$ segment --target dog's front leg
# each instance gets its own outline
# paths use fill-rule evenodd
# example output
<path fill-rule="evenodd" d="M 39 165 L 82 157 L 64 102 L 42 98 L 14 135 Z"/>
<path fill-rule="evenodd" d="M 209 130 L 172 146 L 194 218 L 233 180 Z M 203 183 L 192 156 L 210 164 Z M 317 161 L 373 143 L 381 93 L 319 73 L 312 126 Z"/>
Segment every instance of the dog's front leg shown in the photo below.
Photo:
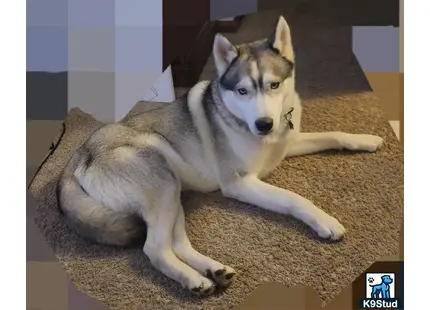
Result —
<path fill-rule="evenodd" d="M 360 134 L 352 134 L 341 132 L 323 132 L 319 133 L 299 133 L 287 144 L 286 157 L 300 156 L 324 151 L 334 149 L 345 149 L 359 151 L 375 152 L 383 143 L 383 138 L 374 135 Z"/>
<path fill-rule="evenodd" d="M 390 294 L 389 287 L 385 287 L 387 288 L 383 288 L 382 291 L 382 297 L 385 298 L 390 298 Z"/>
<path fill-rule="evenodd" d="M 340 239 L 345 234 L 345 228 L 336 219 L 329 215 L 319 208 L 314 205 L 311 201 L 293 192 L 270 185 L 260 180 L 255 176 L 248 175 L 222 188 L 224 196 L 255 205 L 264 209 L 283 214 L 290 215 L 302 221 L 316 231 L 321 238 L 330 238 L 334 240 Z"/>

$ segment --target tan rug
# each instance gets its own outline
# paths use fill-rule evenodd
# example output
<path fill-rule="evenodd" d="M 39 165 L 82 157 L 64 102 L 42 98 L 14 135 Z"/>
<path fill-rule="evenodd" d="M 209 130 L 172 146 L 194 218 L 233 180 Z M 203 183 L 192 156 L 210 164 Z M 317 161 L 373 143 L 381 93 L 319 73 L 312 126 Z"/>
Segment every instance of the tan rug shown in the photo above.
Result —
<path fill-rule="evenodd" d="M 278 282 L 289 286 L 301 283 L 317 289 L 323 301 L 331 299 L 375 260 L 398 251 L 400 227 L 403 211 L 403 155 L 395 136 L 370 92 L 348 96 L 308 101 L 305 106 L 304 129 L 308 131 L 337 130 L 379 134 L 387 140 L 384 146 L 377 154 L 365 154 L 334 152 L 286 160 L 269 180 L 272 184 L 292 190 L 312 200 L 319 206 L 339 219 L 349 231 L 343 242 L 335 244 L 321 243 L 306 226 L 291 218 L 270 213 L 223 197 L 217 192 L 210 195 L 190 194 L 183 198 L 187 216 L 187 228 L 191 241 L 199 251 L 235 268 L 239 273 L 238 278 L 225 294 L 203 300 L 196 300 L 175 283 L 153 269 L 140 248 L 120 250 L 86 243 L 66 228 L 57 210 L 54 192 L 54 184 L 62 168 L 72 153 L 99 124 L 92 117 L 77 110 L 72 110 L 66 120 L 66 133 L 59 147 L 37 176 L 31 189 L 40 204 L 35 221 L 78 289 L 103 302 L 114 309 L 134 309 L 139 305 L 144 305 L 151 309 L 227 309 L 238 304 L 259 285 L 266 282 Z M 348 121 L 343 115 L 349 115 Z"/>

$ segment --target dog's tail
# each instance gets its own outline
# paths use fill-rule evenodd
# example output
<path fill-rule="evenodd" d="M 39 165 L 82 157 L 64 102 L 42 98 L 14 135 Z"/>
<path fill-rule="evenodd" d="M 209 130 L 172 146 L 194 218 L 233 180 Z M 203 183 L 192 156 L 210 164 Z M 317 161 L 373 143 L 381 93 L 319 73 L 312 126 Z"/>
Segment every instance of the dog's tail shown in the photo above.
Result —
<path fill-rule="evenodd" d="M 60 211 L 64 216 L 69 227 L 73 229 L 81 236 L 101 244 L 120 246 L 125 246 L 143 242 L 145 238 L 146 226 L 142 218 L 134 214 L 117 212 L 111 210 L 95 200 L 85 191 L 74 174 L 77 167 L 85 160 L 85 156 L 78 150 L 72 157 L 59 179 L 56 190 L 58 205 Z"/>

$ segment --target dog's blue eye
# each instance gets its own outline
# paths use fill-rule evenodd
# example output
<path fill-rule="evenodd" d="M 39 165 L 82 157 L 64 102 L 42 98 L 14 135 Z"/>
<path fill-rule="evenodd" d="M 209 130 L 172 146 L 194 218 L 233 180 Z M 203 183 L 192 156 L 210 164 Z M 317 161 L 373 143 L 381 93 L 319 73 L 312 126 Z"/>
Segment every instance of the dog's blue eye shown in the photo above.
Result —
<path fill-rule="evenodd" d="M 241 88 L 237 89 L 237 92 L 241 95 L 246 95 L 247 94 L 247 90 L 244 88 Z"/>
<path fill-rule="evenodd" d="M 270 88 L 273 89 L 277 89 L 279 87 L 280 83 L 270 83 Z"/>

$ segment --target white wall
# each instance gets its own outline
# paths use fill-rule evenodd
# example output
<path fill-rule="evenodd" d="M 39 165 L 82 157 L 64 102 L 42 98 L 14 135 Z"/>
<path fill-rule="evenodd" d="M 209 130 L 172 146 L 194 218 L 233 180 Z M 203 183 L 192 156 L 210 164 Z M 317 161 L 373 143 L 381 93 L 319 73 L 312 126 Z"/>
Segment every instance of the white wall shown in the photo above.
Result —
<path fill-rule="evenodd" d="M 369 72 L 399 72 L 399 28 L 388 26 L 358 26 L 353 28 L 353 51 L 363 70 Z"/>
<path fill-rule="evenodd" d="M 26 0 L 27 4 L 26 21 L 27 26 L 26 45 L 27 71 L 33 71 L 54 72 L 67 71 L 67 14 L 68 4 L 67 0 Z"/>

